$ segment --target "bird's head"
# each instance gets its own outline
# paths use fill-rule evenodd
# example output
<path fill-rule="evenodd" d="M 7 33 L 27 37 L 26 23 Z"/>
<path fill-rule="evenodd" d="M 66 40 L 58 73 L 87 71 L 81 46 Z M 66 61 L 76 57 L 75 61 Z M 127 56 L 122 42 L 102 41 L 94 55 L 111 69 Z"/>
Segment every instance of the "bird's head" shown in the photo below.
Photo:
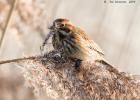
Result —
<path fill-rule="evenodd" d="M 63 31 L 63 33 L 64 35 L 64 32 L 69 33 L 70 31 L 70 27 L 72 26 L 71 22 L 67 19 L 63 18 L 59 18 L 55 20 L 54 19 L 52 26 L 49 27 L 50 30 L 54 32 L 58 32 Z"/>

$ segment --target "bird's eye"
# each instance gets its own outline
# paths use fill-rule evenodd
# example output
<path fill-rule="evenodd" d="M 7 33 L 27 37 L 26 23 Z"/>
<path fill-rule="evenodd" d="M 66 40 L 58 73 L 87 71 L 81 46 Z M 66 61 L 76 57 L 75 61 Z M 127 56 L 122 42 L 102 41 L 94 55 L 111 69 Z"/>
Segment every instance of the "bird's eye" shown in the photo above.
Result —
<path fill-rule="evenodd" d="M 64 24 L 60 24 L 60 27 L 64 27 L 65 25 Z"/>

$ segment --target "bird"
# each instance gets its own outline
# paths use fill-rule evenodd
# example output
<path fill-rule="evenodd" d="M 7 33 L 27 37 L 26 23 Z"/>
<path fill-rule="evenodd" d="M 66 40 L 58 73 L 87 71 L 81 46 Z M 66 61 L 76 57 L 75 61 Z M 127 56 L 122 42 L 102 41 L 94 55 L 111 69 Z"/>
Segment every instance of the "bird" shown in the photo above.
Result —
<path fill-rule="evenodd" d="M 60 53 L 61 57 L 67 59 L 71 59 L 75 61 L 75 67 L 79 72 L 80 66 L 82 61 L 85 61 L 93 63 L 101 64 L 101 66 L 103 65 L 106 69 L 110 71 L 110 72 L 119 73 L 117 69 L 105 59 L 103 50 L 91 39 L 85 31 L 75 25 L 69 20 L 65 18 L 59 18 L 55 19 L 50 27 L 48 28 L 50 31 L 42 45 L 41 50 L 42 52 L 44 48 L 44 47 L 47 43 L 47 41 L 52 35 L 52 43 L 54 50 L 58 51 Z"/>
<path fill-rule="evenodd" d="M 104 55 L 104 54 L 102 50 L 93 40 L 89 38 L 88 34 L 80 28 L 71 23 L 68 19 L 63 18 L 59 18 L 53 21 L 53 25 L 49 28 L 51 32 L 53 32 L 52 42 L 54 49 L 62 49 L 62 52 L 60 52 L 64 55 L 62 56 L 71 57 L 77 58 L 83 60 L 90 60 L 101 59 Z"/>
<path fill-rule="evenodd" d="M 69 20 L 65 18 L 59 18 L 55 19 L 50 27 L 49 26 L 50 34 L 54 35 L 52 37 L 52 44 L 54 49 L 60 52 L 60 55 L 64 58 L 76 59 L 76 62 L 75 65 L 77 69 L 81 64 L 81 61 L 95 62 L 96 60 L 100 60 L 99 61 L 104 59 L 104 54 L 102 50 L 88 35 L 85 31 L 75 25 Z M 45 46 L 45 42 L 46 42 L 45 40 L 44 44 Z"/>

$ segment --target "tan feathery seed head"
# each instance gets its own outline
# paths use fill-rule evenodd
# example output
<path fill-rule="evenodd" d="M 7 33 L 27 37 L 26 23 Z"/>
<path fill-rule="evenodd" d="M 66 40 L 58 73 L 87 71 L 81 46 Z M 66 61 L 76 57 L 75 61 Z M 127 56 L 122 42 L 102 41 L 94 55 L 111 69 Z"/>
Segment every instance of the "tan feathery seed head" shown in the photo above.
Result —
<path fill-rule="evenodd" d="M 60 57 L 57 58 L 57 52 L 51 52 L 45 56 L 32 61 L 27 61 L 23 63 L 23 67 L 25 68 L 24 76 L 25 76 L 26 85 L 31 87 L 37 91 L 38 95 L 42 95 L 45 92 L 46 96 L 53 100 L 64 100 L 68 99 L 73 100 L 130 100 L 139 100 L 140 98 L 140 85 L 137 83 L 132 82 L 135 81 L 125 74 L 120 72 L 116 69 L 117 71 L 108 70 L 105 65 L 93 63 L 93 64 L 85 62 L 83 63 L 81 67 L 81 71 L 78 73 L 76 72 L 74 66 L 73 68 L 74 62 L 70 61 L 63 63 L 61 61 L 64 60 Z"/>

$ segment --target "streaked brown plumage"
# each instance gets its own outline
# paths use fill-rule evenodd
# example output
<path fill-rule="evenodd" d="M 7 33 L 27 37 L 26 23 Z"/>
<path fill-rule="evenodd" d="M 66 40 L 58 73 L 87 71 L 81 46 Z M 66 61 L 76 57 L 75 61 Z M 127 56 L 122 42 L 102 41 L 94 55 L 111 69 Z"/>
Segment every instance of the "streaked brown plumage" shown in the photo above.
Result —
<path fill-rule="evenodd" d="M 65 57 L 75 58 L 86 61 L 93 61 L 103 59 L 103 52 L 97 44 L 86 35 L 88 34 L 79 28 L 75 26 L 67 19 L 65 19 L 59 18 L 54 21 L 52 26 L 49 28 L 51 33 L 53 33 L 52 42 L 54 49 L 59 50 L 62 56 Z"/>

